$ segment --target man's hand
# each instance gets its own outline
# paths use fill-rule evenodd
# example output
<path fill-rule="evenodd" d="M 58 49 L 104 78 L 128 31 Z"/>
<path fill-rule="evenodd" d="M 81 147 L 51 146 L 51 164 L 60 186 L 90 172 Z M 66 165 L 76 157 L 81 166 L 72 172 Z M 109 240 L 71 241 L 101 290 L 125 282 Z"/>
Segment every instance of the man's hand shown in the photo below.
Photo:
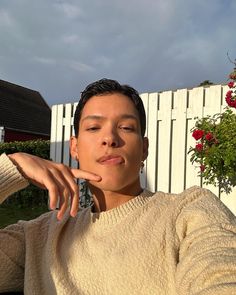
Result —
<path fill-rule="evenodd" d="M 69 205 L 69 199 L 71 203 L 70 213 L 73 217 L 77 214 L 79 203 L 79 188 L 75 181 L 75 180 L 80 178 L 99 182 L 101 179 L 101 177 L 95 174 L 77 169 L 72 169 L 67 166 L 37 157 L 29 154 L 23 153 L 16 153 L 8 155 L 9 157 L 23 175 L 27 179 L 34 184 L 49 191 L 50 203 L 50 208 L 55 209 L 59 200 L 60 200 L 59 210 L 57 216 L 59 220 L 62 218 L 66 210 Z"/>

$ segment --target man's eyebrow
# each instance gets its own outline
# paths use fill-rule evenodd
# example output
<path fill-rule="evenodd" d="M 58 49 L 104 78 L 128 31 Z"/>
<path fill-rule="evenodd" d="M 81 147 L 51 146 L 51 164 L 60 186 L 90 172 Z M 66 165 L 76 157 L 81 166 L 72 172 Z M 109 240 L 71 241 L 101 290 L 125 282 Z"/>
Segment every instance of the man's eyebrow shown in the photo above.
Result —
<path fill-rule="evenodd" d="M 82 119 L 81 118 L 81 122 L 85 121 L 86 120 L 101 120 L 105 119 L 105 117 L 98 115 L 89 115 L 87 116 Z"/>
<path fill-rule="evenodd" d="M 132 114 L 123 114 L 121 117 L 121 119 L 132 119 L 138 121 L 138 120 L 137 116 L 136 116 Z"/>
<path fill-rule="evenodd" d="M 89 115 L 85 117 L 81 120 L 81 123 L 85 121 L 86 120 L 100 120 L 98 121 L 105 120 L 106 118 L 106 117 L 99 115 Z M 132 119 L 136 121 L 138 121 L 138 119 L 135 115 L 131 114 L 123 114 L 118 118 L 121 119 Z"/>

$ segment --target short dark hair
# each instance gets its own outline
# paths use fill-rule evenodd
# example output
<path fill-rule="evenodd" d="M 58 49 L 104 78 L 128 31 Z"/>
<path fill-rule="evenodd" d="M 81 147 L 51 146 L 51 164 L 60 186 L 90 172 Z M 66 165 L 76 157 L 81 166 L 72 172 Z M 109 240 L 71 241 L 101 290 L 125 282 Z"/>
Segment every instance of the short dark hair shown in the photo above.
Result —
<path fill-rule="evenodd" d="M 145 132 L 146 128 L 146 116 L 145 111 L 142 100 L 138 93 L 135 89 L 128 85 L 123 85 L 119 84 L 116 80 L 107 79 L 102 79 L 89 84 L 81 94 L 81 97 L 78 103 L 74 116 L 74 128 L 76 138 L 79 132 L 79 123 L 81 118 L 81 114 L 84 107 L 87 102 L 91 97 L 100 95 L 116 93 L 119 93 L 124 95 L 131 99 L 135 106 L 138 112 L 139 116 L 142 137 L 144 137 Z"/>

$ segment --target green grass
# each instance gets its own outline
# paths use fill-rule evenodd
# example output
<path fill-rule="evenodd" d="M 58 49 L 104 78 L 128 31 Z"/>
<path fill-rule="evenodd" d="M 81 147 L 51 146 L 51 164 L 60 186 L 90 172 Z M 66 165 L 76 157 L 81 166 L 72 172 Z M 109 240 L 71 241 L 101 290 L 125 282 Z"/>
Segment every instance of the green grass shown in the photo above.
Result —
<path fill-rule="evenodd" d="M 32 208 L 19 208 L 16 206 L 0 206 L 0 228 L 4 228 L 6 226 L 10 224 L 16 223 L 19 220 L 29 220 L 33 219 L 37 217 L 43 213 L 47 212 L 48 210 L 47 206 L 38 207 Z"/>

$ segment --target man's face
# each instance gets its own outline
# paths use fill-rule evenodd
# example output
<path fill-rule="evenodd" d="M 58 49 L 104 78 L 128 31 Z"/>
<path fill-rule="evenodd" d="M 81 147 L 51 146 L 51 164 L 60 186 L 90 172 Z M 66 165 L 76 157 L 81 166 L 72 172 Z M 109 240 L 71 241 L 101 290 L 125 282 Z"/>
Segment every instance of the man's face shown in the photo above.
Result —
<path fill-rule="evenodd" d="M 98 96 L 94 96 L 89 99 L 85 105 L 81 115 L 79 126 L 79 133 L 78 138 L 72 138 L 71 145 L 71 150 L 72 156 L 77 156 L 80 164 L 80 169 L 95 173 L 101 176 L 102 180 L 97 183 L 91 183 L 102 190 L 118 192 L 129 194 L 136 193 L 140 190 L 139 174 L 141 162 L 146 159 L 147 155 L 148 143 L 147 138 L 142 139 L 138 112 L 130 99 L 124 95 L 117 93 Z"/>

